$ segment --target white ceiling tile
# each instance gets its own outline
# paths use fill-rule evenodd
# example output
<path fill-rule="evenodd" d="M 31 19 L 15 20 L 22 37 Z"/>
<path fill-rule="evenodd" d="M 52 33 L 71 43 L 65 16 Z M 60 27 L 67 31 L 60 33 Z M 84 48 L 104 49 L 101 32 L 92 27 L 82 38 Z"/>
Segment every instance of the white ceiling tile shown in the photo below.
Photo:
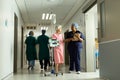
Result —
<path fill-rule="evenodd" d="M 17 2 L 17 4 L 20 10 L 25 23 L 28 24 L 32 23 L 35 24 L 41 22 L 42 22 L 42 13 L 51 13 L 51 12 L 56 14 L 57 22 L 58 24 L 62 24 L 61 23 L 66 17 L 72 9 L 76 4 L 76 2 L 81 1 L 83 0 L 16 0 Z M 80 6 L 79 4 L 78 6 Z"/>

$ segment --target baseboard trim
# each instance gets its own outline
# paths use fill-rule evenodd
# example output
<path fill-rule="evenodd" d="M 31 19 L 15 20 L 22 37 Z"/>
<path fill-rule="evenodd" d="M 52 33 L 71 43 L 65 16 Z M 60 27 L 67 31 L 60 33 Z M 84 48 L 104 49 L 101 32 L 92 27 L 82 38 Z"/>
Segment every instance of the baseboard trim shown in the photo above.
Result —
<path fill-rule="evenodd" d="M 14 72 L 10 73 L 6 76 L 1 79 L 2 80 L 7 79 L 5 78 L 9 78 L 8 77 L 13 75 L 13 73 Z"/>

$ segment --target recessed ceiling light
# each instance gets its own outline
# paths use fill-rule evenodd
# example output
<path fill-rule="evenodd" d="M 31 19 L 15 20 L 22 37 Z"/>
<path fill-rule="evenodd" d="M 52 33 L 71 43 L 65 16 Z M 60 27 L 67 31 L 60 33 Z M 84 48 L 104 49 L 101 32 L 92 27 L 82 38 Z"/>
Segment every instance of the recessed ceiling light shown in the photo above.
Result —
<path fill-rule="evenodd" d="M 44 21 L 45 17 L 45 13 L 42 14 L 42 18 Z"/>
<path fill-rule="evenodd" d="M 53 20 L 51 19 L 55 17 L 55 14 L 43 13 L 42 16 L 42 20 Z"/>
<path fill-rule="evenodd" d="M 49 20 L 51 20 L 53 15 L 54 14 L 50 14 Z"/>
<path fill-rule="evenodd" d="M 49 16 L 48 12 L 46 15 L 46 20 L 48 20 Z"/>
<path fill-rule="evenodd" d="M 50 2 L 56 1 L 54 0 L 46 0 Z"/>

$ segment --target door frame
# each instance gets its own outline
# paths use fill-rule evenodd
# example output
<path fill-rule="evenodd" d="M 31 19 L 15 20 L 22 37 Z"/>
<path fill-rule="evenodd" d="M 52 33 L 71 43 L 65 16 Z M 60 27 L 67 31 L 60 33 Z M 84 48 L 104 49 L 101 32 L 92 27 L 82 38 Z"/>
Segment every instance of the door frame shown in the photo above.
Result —
<path fill-rule="evenodd" d="M 92 0 L 87 3 L 89 4 L 86 4 L 82 9 L 83 14 L 84 12 L 84 19 L 85 17 L 85 13 L 91 9 L 92 7 L 93 9 L 93 5 L 94 7 L 97 3 L 97 0 Z M 86 67 L 85 71 L 88 72 L 88 67 L 87 62 L 88 64 L 87 59 L 87 53 L 85 53 L 85 57 L 86 65 L 85 69 Z M 96 70 L 94 66 L 94 69 L 90 71 L 94 72 Z M 87 45 L 86 43 L 85 48 Z M 86 24 L 84 25 L 86 26 Z M 84 49 L 86 50 L 88 49 Z M 84 51 L 86 52 L 88 51 Z M 87 27 L 85 27 L 85 28 L 86 28 Z"/>
<path fill-rule="evenodd" d="M 23 69 L 23 42 L 24 30 L 23 25 L 21 28 L 21 69 Z"/>
<path fill-rule="evenodd" d="M 16 73 L 17 71 L 17 60 L 18 48 L 16 47 L 18 47 L 17 43 L 18 45 L 17 40 L 18 42 L 18 18 L 16 14 L 14 12 L 14 59 L 13 68 L 13 72 Z"/>

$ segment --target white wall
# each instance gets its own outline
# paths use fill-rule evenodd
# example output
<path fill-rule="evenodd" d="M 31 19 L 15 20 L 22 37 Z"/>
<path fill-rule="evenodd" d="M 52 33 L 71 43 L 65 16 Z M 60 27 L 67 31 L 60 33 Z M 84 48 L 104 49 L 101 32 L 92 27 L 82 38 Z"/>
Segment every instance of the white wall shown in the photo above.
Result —
<path fill-rule="evenodd" d="M 16 5 L 14 0 L 0 0 L 0 56 L 1 54 L 0 59 L 0 80 L 8 75 L 13 72 L 13 61 L 14 45 L 14 11 L 17 14 L 19 23 L 18 26 L 18 33 L 19 31 L 18 38 L 18 57 L 19 55 L 18 60 L 18 68 L 20 68 L 20 60 L 21 62 L 20 58 L 21 50 L 20 52 L 21 48 L 20 50 L 21 46 L 21 38 L 20 40 L 21 36 L 21 27 L 22 21 L 18 10 L 17 5 Z"/>
<path fill-rule="evenodd" d="M 42 34 L 41 30 L 41 26 L 37 26 L 36 29 L 27 29 L 25 25 L 24 30 L 24 42 L 26 38 L 26 34 L 28 36 L 30 31 L 33 31 L 34 32 L 34 36 L 36 37 L 36 40 L 38 36 Z M 46 35 L 50 37 L 51 37 L 54 32 L 55 34 L 55 26 L 50 26 L 52 25 L 48 26 L 48 30 L 46 31 Z"/>
<path fill-rule="evenodd" d="M 18 42 L 17 40 L 18 45 L 18 49 L 17 54 L 18 52 L 17 59 L 17 68 L 20 68 L 21 66 L 21 26 L 22 28 L 24 24 L 20 13 L 16 4 L 14 1 L 15 0 L 13 0 L 12 9 L 14 11 L 12 11 L 14 15 L 15 12 L 18 18 Z"/>

